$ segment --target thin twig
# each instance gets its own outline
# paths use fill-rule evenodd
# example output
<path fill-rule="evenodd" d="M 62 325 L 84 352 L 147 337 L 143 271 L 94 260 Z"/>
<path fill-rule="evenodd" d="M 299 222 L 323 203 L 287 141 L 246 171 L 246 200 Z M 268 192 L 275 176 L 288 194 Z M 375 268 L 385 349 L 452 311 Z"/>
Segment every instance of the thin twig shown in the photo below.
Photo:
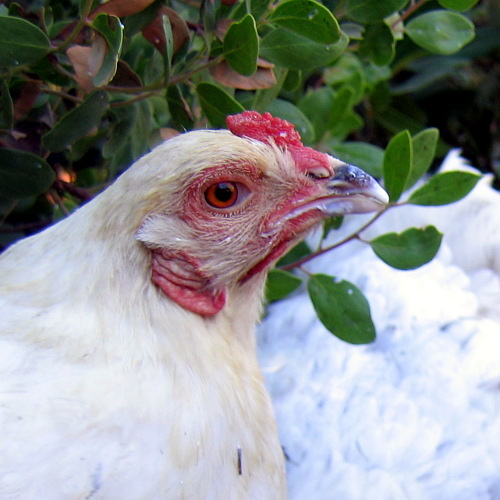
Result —
<path fill-rule="evenodd" d="M 159 91 L 152 91 L 142 94 L 138 95 L 133 98 L 122 101 L 117 101 L 110 104 L 111 109 L 112 108 L 117 108 L 127 106 L 139 101 L 140 101 L 159 94 L 161 92 Z"/>
<path fill-rule="evenodd" d="M 14 200 L 7 209 L 5 213 L 0 220 L 0 225 L 2 225 L 15 208 L 19 201 L 20 200 Z"/>
<path fill-rule="evenodd" d="M 61 198 L 55 189 L 50 189 L 50 194 L 61 211 L 64 215 L 69 215 L 69 212 L 65 206 Z"/>
<path fill-rule="evenodd" d="M 412 2 L 411 4 L 392 25 L 390 28 L 395 29 L 398 24 L 403 22 L 407 19 L 417 10 L 430 0 L 418 0 L 420 1 Z"/>
<path fill-rule="evenodd" d="M 51 89 L 47 87 L 41 87 L 41 92 L 47 94 L 54 95 L 62 98 L 77 103 L 75 104 L 79 104 L 83 102 L 83 99 L 64 92 L 59 91 Z"/>
<path fill-rule="evenodd" d="M 170 80 L 169 85 L 175 85 L 190 79 L 194 75 L 219 63 L 225 58 L 221 55 L 203 64 L 184 74 Z"/>
<path fill-rule="evenodd" d="M 94 196 L 89 190 L 74 185 L 74 184 L 59 179 L 54 182 L 54 187 L 59 190 L 65 191 L 73 196 L 74 196 L 83 201 L 87 201 L 91 200 Z"/>
<path fill-rule="evenodd" d="M 64 52 L 65 50 L 73 41 L 78 35 L 85 25 L 86 25 L 88 17 L 92 8 L 93 0 L 86 0 L 85 4 L 82 10 L 82 14 L 79 20 L 72 31 L 68 36 L 55 50 L 59 52 Z"/>
<path fill-rule="evenodd" d="M 294 262 L 285 265 L 280 267 L 281 270 L 290 270 L 299 267 L 303 270 L 302 265 L 311 260 L 319 256 L 343 245 L 355 239 L 360 239 L 359 234 L 369 227 L 372 224 L 384 213 L 389 209 L 397 204 L 389 204 L 382 210 L 376 213 L 374 217 L 373 217 L 356 231 L 345 238 L 331 245 L 306 256 Z"/>

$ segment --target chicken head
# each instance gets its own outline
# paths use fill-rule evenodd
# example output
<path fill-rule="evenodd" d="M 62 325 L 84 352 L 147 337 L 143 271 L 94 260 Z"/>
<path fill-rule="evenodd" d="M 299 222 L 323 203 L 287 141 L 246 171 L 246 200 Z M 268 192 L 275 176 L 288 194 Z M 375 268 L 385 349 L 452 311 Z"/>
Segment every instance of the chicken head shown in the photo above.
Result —
<path fill-rule="evenodd" d="M 327 216 L 378 210 L 388 201 L 387 195 L 374 179 L 358 168 L 303 145 L 297 131 L 287 122 L 271 115 L 249 111 L 227 118 L 229 132 L 196 132 L 182 136 L 182 141 L 172 140 L 171 146 L 182 169 L 177 175 L 177 204 L 149 214 L 140 226 L 138 236 L 151 250 L 152 280 L 170 299 L 189 311 L 206 316 L 217 314 L 226 303 L 229 290 L 259 276 L 281 257 L 287 250 Z"/>

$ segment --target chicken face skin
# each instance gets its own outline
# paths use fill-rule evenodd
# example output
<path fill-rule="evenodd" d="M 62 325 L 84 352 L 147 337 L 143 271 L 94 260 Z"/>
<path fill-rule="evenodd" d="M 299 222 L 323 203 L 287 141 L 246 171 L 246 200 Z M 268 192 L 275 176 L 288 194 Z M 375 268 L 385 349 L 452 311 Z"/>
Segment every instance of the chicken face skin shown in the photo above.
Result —
<path fill-rule="evenodd" d="M 224 150 L 213 152 L 207 167 L 183 180 L 184 189 L 179 193 L 181 201 L 175 214 L 157 214 L 146 219 L 139 232 L 139 238 L 152 248 L 152 280 L 170 298 L 190 311 L 207 316 L 216 314 L 224 307 L 229 290 L 265 271 L 292 246 L 328 215 L 368 211 L 382 207 L 387 200 L 385 194 L 372 178 L 360 171 L 330 156 L 308 148 L 285 150 L 275 145 L 231 135 L 227 139 Z M 172 234 L 172 225 L 178 228 L 177 236 Z M 163 245 L 164 235 L 168 234 L 168 242 Z M 222 200 L 212 199 L 218 192 Z"/>

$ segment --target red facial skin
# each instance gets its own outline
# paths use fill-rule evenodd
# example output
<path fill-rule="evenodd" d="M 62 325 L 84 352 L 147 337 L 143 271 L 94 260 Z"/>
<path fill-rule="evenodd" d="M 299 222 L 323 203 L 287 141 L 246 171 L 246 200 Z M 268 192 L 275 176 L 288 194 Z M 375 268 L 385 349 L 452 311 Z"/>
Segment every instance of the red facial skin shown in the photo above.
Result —
<path fill-rule="evenodd" d="M 214 315 L 224 307 L 226 300 L 225 290 L 215 290 L 210 288 L 210 278 L 200 271 L 201 262 L 183 252 L 172 253 L 162 249 L 153 249 L 152 254 L 152 281 L 169 297 L 186 309 L 204 316 Z"/>
<path fill-rule="evenodd" d="M 239 253 L 249 259 L 250 269 L 240 269 L 237 283 L 242 284 L 268 268 L 314 225 L 323 218 L 321 212 L 313 207 L 288 217 L 295 209 L 321 196 L 323 185 L 333 174 L 331 158 L 327 155 L 303 146 L 298 133 L 289 122 L 272 117 L 269 113 L 244 112 L 227 118 L 228 127 L 233 134 L 267 143 L 273 143 L 291 155 L 296 169 L 286 188 L 274 185 L 259 168 L 253 165 L 225 165 L 206 169 L 196 178 L 192 179 L 184 197 L 184 204 L 181 216 L 185 223 L 192 228 L 203 247 L 219 253 L 223 247 L 222 242 L 235 236 L 237 231 L 245 233 L 244 241 L 229 247 L 224 247 L 226 252 Z M 214 284 L 215 277 L 207 273 L 205 263 L 194 248 L 192 256 L 182 251 L 171 252 L 163 248 L 152 252 L 152 280 L 165 294 L 184 308 L 203 316 L 212 316 L 218 313 L 226 303 L 227 289 L 223 286 Z M 205 198 L 205 192 L 210 186 L 223 182 L 238 183 L 243 195 L 234 206 L 223 209 L 211 207 Z"/>
<path fill-rule="evenodd" d="M 271 183 L 263 179 L 263 173 L 252 165 L 239 165 L 232 175 L 230 166 L 214 167 L 206 170 L 197 178 L 193 179 L 185 195 L 182 216 L 183 220 L 196 232 L 206 248 L 213 248 L 213 252 L 222 251 L 219 242 L 234 235 L 236 231 L 241 231 L 243 225 L 247 228 L 245 248 L 238 247 L 233 251 L 246 254 L 255 263 L 239 277 L 240 285 L 268 268 L 289 249 L 292 243 L 302 236 L 324 216 L 314 207 L 290 219 L 285 219 L 290 212 L 318 196 L 322 189 L 323 179 L 315 179 L 306 175 L 298 175 L 292 192 L 282 193 L 282 197 L 266 204 L 266 197 L 270 196 Z M 225 305 L 227 292 L 222 286 L 214 287 L 212 277 L 203 270 L 203 261 L 184 252 L 170 252 L 164 249 L 153 250 L 152 269 L 153 282 L 169 297 L 186 309 L 204 316 L 211 316 L 219 312 Z M 213 208 L 207 203 L 204 194 L 209 187 L 219 182 L 233 182 L 238 184 L 243 192 L 242 200 L 228 209 Z M 279 227 L 272 236 L 265 236 L 275 227 Z"/>

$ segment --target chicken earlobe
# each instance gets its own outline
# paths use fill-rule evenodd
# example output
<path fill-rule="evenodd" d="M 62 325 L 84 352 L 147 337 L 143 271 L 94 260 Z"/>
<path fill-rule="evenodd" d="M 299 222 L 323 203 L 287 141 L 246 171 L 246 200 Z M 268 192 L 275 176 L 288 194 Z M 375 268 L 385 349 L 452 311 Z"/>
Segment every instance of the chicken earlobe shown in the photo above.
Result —
<path fill-rule="evenodd" d="M 201 271 L 201 263 L 196 259 L 180 251 L 174 252 L 164 249 L 153 249 L 151 262 L 152 276 L 152 281 L 172 300 L 185 309 L 203 316 L 214 316 L 225 306 L 227 293 L 225 289 L 215 289 L 211 287 L 210 278 Z"/>

